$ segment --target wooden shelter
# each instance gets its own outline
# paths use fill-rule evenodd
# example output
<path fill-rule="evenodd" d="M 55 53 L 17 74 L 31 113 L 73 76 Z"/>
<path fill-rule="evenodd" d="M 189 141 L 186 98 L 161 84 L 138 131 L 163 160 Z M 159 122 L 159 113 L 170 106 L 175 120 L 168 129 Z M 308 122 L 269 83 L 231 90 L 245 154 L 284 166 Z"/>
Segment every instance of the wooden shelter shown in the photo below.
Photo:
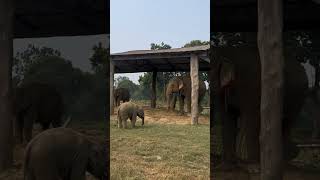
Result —
<path fill-rule="evenodd" d="M 108 21 L 109 15 L 109 1 L 103 0 L 96 0 L 92 1 L 86 0 L 22 0 L 18 1 L 8 0 L 0 0 L 0 87 L 0 143 L 0 172 L 11 166 L 13 160 L 12 123 L 13 118 L 11 111 L 11 74 L 13 51 L 13 38 L 31 38 L 42 37 L 65 36 L 79 36 L 86 35 L 109 34 Z"/>
<path fill-rule="evenodd" d="M 260 156 L 261 180 L 278 180 L 282 179 L 283 173 L 283 164 L 282 143 L 281 138 L 282 136 L 281 127 L 283 88 L 283 44 L 282 40 L 284 31 L 297 30 L 301 30 L 320 31 L 320 0 L 286 0 L 282 1 L 278 0 L 244 0 L 240 1 L 234 0 L 220 0 L 211 2 L 211 33 L 220 32 L 257 32 L 257 36 L 256 45 L 259 52 L 261 63 L 261 113 L 260 146 Z M 211 92 L 219 92 L 219 83 L 216 87 L 211 86 Z M 212 101 L 219 102 L 218 98 L 211 97 Z M 216 64 L 213 58 L 211 65 Z M 217 113 L 214 108 L 213 111 L 212 115 Z M 213 103 L 209 106 L 213 109 Z M 212 77 L 212 80 L 217 80 Z"/>
<path fill-rule="evenodd" d="M 154 108 L 156 107 L 156 76 L 157 72 L 173 72 L 177 71 L 184 72 L 189 72 L 190 70 L 192 84 L 191 101 L 192 106 L 191 113 L 192 123 L 197 123 L 198 115 L 198 85 L 199 81 L 198 72 L 201 71 L 209 71 L 210 66 L 209 65 L 210 61 L 208 53 L 209 53 L 210 45 L 205 45 L 201 46 L 192 47 L 184 48 L 177 48 L 161 50 L 138 50 L 111 54 L 111 58 L 112 64 L 110 71 L 111 72 L 110 79 L 112 85 L 113 83 L 114 73 L 123 73 L 146 72 L 153 72 L 151 107 Z M 113 88 L 111 87 L 110 91 L 113 91 Z M 113 100 L 111 100 L 111 104 L 113 104 Z M 111 109 L 112 112 L 112 106 Z"/>

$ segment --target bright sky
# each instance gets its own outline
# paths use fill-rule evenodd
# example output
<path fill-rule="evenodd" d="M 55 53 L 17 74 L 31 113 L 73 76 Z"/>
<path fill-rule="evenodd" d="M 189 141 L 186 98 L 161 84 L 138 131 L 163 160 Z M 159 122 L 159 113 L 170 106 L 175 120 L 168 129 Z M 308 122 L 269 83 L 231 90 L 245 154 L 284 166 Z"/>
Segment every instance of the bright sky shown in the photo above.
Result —
<path fill-rule="evenodd" d="M 163 0 L 159 1 L 149 0 L 111 0 L 110 17 L 110 47 L 111 53 L 121 52 L 131 50 L 150 49 L 150 44 L 163 42 L 170 45 L 174 48 L 181 47 L 192 40 L 196 40 L 209 41 L 210 37 L 210 0 Z M 115 78 L 119 76 L 128 76 L 133 82 L 138 83 L 139 76 L 143 73 L 132 73 L 128 74 L 116 74 Z"/>

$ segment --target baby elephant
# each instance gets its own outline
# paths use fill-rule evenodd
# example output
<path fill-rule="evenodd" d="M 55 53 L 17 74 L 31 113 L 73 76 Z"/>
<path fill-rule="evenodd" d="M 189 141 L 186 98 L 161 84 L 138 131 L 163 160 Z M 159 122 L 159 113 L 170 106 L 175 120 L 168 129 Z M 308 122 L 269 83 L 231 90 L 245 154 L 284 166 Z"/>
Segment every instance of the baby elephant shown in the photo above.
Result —
<path fill-rule="evenodd" d="M 87 171 L 100 180 L 107 180 L 106 156 L 107 158 L 106 148 L 91 141 L 83 135 L 72 130 L 72 129 L 60 127 L 47 130 L 39 134 L 31 140 L 26 149 L 24 167 L 24 180 L 59 180 L 57 179 L 66 180 L 85 180 L 86 172 Z"/>
<path fill-rule="evenodd" d="M 118 127 L 121 128 L 124 126 L 124 128 L 127 128 L 127 119 L 130 118 L 132 126 L 134 129 L 137 116 L 139 116 L 142 120 L 142 125 L 144 125 L 144 111 L 142 108 L 135 104 L 131 102 L 125 102 L 119 106 L 118 113 L 117 118 L 118 116 Z"/>

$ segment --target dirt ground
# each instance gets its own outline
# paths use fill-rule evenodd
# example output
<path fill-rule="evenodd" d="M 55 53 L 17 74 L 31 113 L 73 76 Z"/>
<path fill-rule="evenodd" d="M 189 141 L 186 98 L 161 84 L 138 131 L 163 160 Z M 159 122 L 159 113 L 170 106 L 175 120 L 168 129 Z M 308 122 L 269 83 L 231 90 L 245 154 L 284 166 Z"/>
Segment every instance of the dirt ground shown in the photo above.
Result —
<path fill-rule="evenodd" d="M 160 107 L 155 109 L 151 109 L 150 106 L 142 106 L 144 110 L 145 116 L 145 121 L 146 125 L 148 123 L 167 124 L 171 124 L 186 125 L 191 123 L 191 117 L 190 113 L 186 113 L 186 114 L 182 116 L 180 115 L 179 114 L 177 110 L 172 112 L 167 112 L 167 111 L 165 107 Z M 200 115 L 198 121 L 199 124 L 209 124 L 209 115 Z M 116 119 L 117 108 L 115 108 L 115 114 L 111 116 L 111 119 Z"/>
<path fill-rule="evenodd" d="M 5 172 L 0 174 L 0 180 L 22 180 L 23 178 L 23 165 L 24 157 L 25 145 L 15 145 L 14 152 L 13 156 L 14 156 L 14 166 Z M 104 138 L 104 131 L 92 129 L 87 129 L 86 130 L 85 125 L 72 123 L 72 125 L 70 125 L 70 128 L 74 129 L 79 132 L 85 134 L 88 138 L 93 139 L 97 142 L 103 142 Z M 41 132 L 39 126 L 36 126 L 33 133 L 33 137 Z M 88 173 L 87 174 L 87 180 L 97 180 L 93 176 Z"/>

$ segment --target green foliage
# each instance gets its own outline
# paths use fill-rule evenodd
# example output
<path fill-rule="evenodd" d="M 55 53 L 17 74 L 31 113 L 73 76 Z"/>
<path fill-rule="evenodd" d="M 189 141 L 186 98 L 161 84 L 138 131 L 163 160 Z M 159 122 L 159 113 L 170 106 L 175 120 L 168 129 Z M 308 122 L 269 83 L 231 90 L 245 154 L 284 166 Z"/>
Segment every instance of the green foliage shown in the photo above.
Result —
<path fill-rule="evenodd" d="M 105 69 L 102 65 L 104 61 L 98 61 L 97 65 L 95 69 L 95 73 L 90 73 L 84 72 L 77 68 L 73 67 L 71 62 L 61 57 L 59 52 L 50 48 L 45 47 L 39 48 L 29 45 L 27 50 L 21 53 L 17 53 L 14 69 L 17 73 L 13 76 L 17 78 L 15 83 L 25 83 L 33 81 L 48 83 L 56 87 L 63 97 L 66 109 L 66 113 L 72 115 L 73 119 L 80 120 L 103 120 L 105 112 L 107 94 L 105 93 L 107 89 L 106 82 Z M 100 59 L 97 57 L 102 57 L 106 58 L 108 56 L 98 56 L 101 52 L 101 48 L 94 48 L 93 59 Z"/>
<path fill-rule="evenodd" d="M 94 52 L 92 56 L 89 60 L 90 60 L 92 66 L 92 70 L 97 73 L 98 72 L 107 72 L 106 69 L 106 63 L 109 62 L 109 49 L 107 49 L 103 47 L 101 42 L 99 42 L 98 45 L 94 45 L 92 50 L 94 51 Z"/>
<path fill-rule="evenodd" d="M 171 49 L 171 46 L 167 44 L 166 44 L 163 42 L 160 43 L 162 44 L 160 44 L 151 43 L 150 47 L 151 45 L 151 50 L 156 50 L 167 49 Z"/>
<path fill-rule="evenodd" d="M 135 91 L 138 87 L 138 85 L 137 85 L 131 81 L 128 77 L 122 76 L 118 76 L 120 77 L 116 78 L 115 83 L 116 81 L 116 87 L 119 88 L 125 88 L 129 89 L 130 93 L 131 92 Z"/>
<path fill-rule="evenodd" d="M 205 45 L 207 45 L 211 42 L 207 41 L 195 40 L 194 40 L 190 41 L 190 42 L 185 44 L 183 47 L 191 47 Z"/>
<path fill-rule="evenodd" d="M 13 81 L 13 85 L 15 86 L 20 83 L 23 79 L 25 75 L 25 74 L 37 61 L 43 57 L 47 57 L 54 56 L 60 57 L 61 53 L 57 50 L 51 48 L 45 47 L 36 47 L 33 45 L 29 44 L 25 50 L 21 52 L 17 52 L 13 59 L 12 75 Z"/>

